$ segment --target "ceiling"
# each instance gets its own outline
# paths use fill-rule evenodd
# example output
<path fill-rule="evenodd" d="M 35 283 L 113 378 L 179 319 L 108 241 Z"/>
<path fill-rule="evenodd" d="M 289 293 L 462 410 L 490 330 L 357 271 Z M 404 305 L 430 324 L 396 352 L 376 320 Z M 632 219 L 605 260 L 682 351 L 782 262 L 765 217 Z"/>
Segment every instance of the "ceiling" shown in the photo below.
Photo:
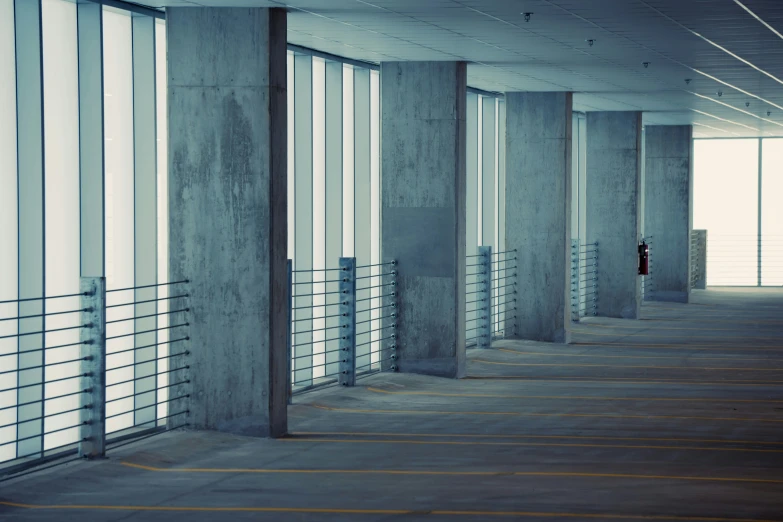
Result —
<path fill-rule="evenodd" d="M 779 0 L 147 0 L 152 7 L 201 5 L 285 7 L 289 9 L 288 42 L 354 59 L 374 62 L 408 60 L 468 60 L 468 86 L 491 91 L 574 91 L 575 110 L 643 110 L 645 124 L 693 124 L 696 137 L 783 136 L 783 1 Z M 533 13 L 527 23 L 525 12 Z"/>

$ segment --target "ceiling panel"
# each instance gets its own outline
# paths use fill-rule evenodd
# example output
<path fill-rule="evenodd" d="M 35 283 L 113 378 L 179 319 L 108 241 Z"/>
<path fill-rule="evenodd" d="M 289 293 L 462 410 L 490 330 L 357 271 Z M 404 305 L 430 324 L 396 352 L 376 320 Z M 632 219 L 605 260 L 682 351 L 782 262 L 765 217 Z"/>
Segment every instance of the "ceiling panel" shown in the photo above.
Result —
<path fill-rule="evenodd" d="M 694 124 L 700 136 L 783 135 L 783 1 L 772 0 L 188 0 L 198 5 L 283 7 L 288 9 L 289 42 L 350 58 L 374 62 L 394 60 L 468 60 L 468 85 L 491 91 L 573 91 L 576 110 L 642 110 L 646 124 Z M 154 7 L 164 7 L 169 0 L 147 0 Z M 523 12 L 533 13 L 527 23 Z"/>

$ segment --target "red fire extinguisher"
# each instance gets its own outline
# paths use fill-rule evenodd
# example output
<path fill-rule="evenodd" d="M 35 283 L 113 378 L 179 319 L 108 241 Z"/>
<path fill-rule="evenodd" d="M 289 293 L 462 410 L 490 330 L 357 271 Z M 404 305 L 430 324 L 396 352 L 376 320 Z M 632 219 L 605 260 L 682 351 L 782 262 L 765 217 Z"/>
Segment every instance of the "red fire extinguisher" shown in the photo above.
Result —
<path fill-rule="evenodd" d="M 638 271 L 639 275 L 649 275 L 649 247 L 643 239 L 642 241 L 638 246 Z"/>

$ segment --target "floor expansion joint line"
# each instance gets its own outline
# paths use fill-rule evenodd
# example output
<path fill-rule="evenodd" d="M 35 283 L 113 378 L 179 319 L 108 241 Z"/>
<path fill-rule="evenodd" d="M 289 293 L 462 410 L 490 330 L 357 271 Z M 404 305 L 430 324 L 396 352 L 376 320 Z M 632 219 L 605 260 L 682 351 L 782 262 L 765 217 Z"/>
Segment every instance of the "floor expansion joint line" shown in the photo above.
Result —
<path fill-rule="evenodd" d="M 705 360 L 717 360 L 730 361 L 736 358 L 731 356 L 714 357 L 704 356 L 694 356 L 687 354 L 660 356 L 626 355 L 611 355 L 588 353 L 582 353 L 578 354 L 572 353 L 559 353 L 533 352 L 516 350 L 500 347 L 493 347 L 493 350 L 506 353 L 511 353 L 519 355 L 547 356 L 558 357 L 606 358 L 637 359 L 670 359 Z M 776 360 L 776 357 L 754 358 L 741 357 L 743 361 L 767 361 Z"/>
<path fill-rule="evenodd" d="M 569 364 L 547 363 L 516 363 L 496 361 L 475 358 L 470 361 L 479 363 L 496 365 L 530 367 L 584 367 L 607 368 L 657 369 L 678 370 L 691 371 L 695 370 L 716 371 L 760 371 L 783 372 L 783 368 L 756 368 L 748 367 L 744 368 L 738 367 L 706 367 L 684 366 L 656 366 L 634 365 L 616 365 L 594 364 Z"/>
<path fill-rule="evenodd" d="M 693 398 L 675 397 L 670 398 L 664 397 L 629 397 L 595 396 L 577 396 L 565 395 L 561 396 L 545 395 L 526 395 L 453 393 L 418 391 L 393 391 L 369 386 L 367 390 L 374 393 L 393 395 L 401 395 L 447 397 L 486 398 L 518 399 L 575 400 L 620 401 L 660 401 L 683 402 L 718 402 L 723 403 L 728 402 L 751 403 L 783 403 L 783 399 L 779 400 L 771 399 L 739 399 L 707 398 L 697 397 Z"/>
<path fill-rule="evenodd" d="M 661 437 L 634 437 L 575 435 L 551 435 L 517 434 L 506 435 L 498 434 L 433 433 L 406 433 L 384 432 L 317 432 L 302 431 L 289 433 L 289 437 L 308 436 L 390 436 L 413 437 L 444 437 L 467 438 L 479 438 L 522 439 L 529 438 L 540 439 L 615 440 L 632 440 L 666 442 L 715 443 L 736 444 L 783 445 L 783 441 L 761 441 L 730 439 L 669 438 Z"/>
<path fill-rule="evenodd" d="M 466 380 L 499 380 L 541 382 L 597 383 L 630 384 L 639 384 L 643 385 L 654 384 L 665 384 L 711 386 L 758 386 L 771 387 L 783 385 L 783 381 L 753 380 L 728 380 L 717 382 L 713 381 L 681 380 L 658 378 L 647 380 L 640 378 L 633 378 L 611 377 L 592 378 L 588 376 L 551 376 L 547 377 L 537 376 L 509 375 L 479 375 L 475 374 L 462 378 Z"/>
<path fill-rule="evenodd" d="M 284 438 L 280 441 L 290 442 L 356 444 L 396 444 L 419 445 L 468 446 L 505 446 L 528 447 L 587 448 L 626 449 L 680 451 L 754 452 L 763 453 L 783 453 L 783 449 L 728 448 L 712 447 L 677 446 L 636 445 L 572 443 L 521 442 L 456 441 L 408 440 L 353 439 L 297 438 Z"/>
<path fill-rule="evenodd" d="M 640 515 L 616 513 L 588 513 L 517 511 L 452 510 L 436 509 L 358 509 L 239 506 L 208 507 L 196 506 L 155 506 L 133 505 L 57 505 L 33 504 L 4 501 L 0 501 L 0 505 L 15 508 L 37 510 L 127 511 L 162 512 L 267 513 L 331 514 L 352 515 L 422 515 L 445 516 L 484 516 L 542 518 L 560 518 L 646 520 L 683 522 L 779 522 L 783 520 L 702 516 L 656 515 Z"/>
<path fill-rule="evenodd" d="M 435 476 L 482 476 L 535 477 L 584 478 L 608 478 L 650 480 L 690 481 L 707 482 L 727 482 L 773 484 L 783 484 L 783 479 L 774 479 L 739 477 L 726 477 L 704 476 L 613 473 L 538 471 L 460 471 L 414 470 L 350 469 L 284 469 L 244 468 L 161 468 L 122 461 L 120 465 L 152 472 L 171 473 L 270 474 L 301 474 L 305 475 L 320 474 L 369 475 Z"/>
<path fill-rule="evenodd" d="M 579 417 L 608 418 L 659 419 L 700 420 L 728 421 L 746 423 L 762 422 L 783 423 L 783 418 L 777 419 L 755 418 L 721 417 L 689 416 L 661 415 L 632 415 L 610 414 L 566 413 L 548 413 L 514 412 L 466 411 L 411 410 L 354 409 L 334 407 L 316 404 L 311 404 L 312 407 L 328 411 L 364 414 L 399 414 L 422 415 L 467 415 L 486 416 L 553 417 Z"/>

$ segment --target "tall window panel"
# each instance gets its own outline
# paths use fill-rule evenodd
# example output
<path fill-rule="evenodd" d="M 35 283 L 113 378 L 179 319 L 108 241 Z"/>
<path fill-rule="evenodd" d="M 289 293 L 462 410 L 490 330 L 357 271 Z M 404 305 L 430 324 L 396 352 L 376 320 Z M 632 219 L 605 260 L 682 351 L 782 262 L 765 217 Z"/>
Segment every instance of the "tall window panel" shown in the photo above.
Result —
<path fill-rule="evenodd" d="M 288 53 L 288 151 L 289 255 L 297 271 L 295 293 L 303 297 L 295 298 L 292 373 L 296 386 L 318 384 L 318 379 L 333 376 L 338 366 L 337 347 L 332 330 L 322 330 L 338 325 L 337 321 L 327 316 L 334 312 L 324 306 L 334 301 L 326 293 L 336 291 L 333 274 L 322 270 L 337 267 L 341 256 L 356 257 L 358 266 L 380 262 L 380 134 L 379 116 L 380 102 L 378 71 L 312 55 L 298 51 Z M 358 339 L 367 354 L 378 349 L 376 332 Z M 365 355 L 361 365 L 378 365 L 378 357 Z M 360 298 L 380 299 L 377 291 L 365 290 Z M 378 314 L 370 316 L 374 330 L 380 321 Z"/>
<path fill-rule="evenodd" d="M 105 171 L 105 231 L 106 283 L 107 289 L 134 287 L 134 186 L 132 28 L 130 14 L 106 7 L 103 12 L 104 95 Z M 107 341 L 107 353 L 125 352 L 108 358 L 107 369 L 134 364 L 134 354 L 131 350 L 134 346 L 133 335 Z M 115 387 L 110 385 L 134 378 L 133 368 L 128 368 L 107 372 L 107 401 L 132 395 L 134 388 L 133 381 Z M 107 419 L 107 432 L 110 433 L 133 426 L 133 414 L 129 413 Z M 107 305 L 134 302 L 133 290 L 107 294 Z M 133 306 L 124 306 L 107 310 L 107 321 L 133 317 Z M 131 409 L 132 397 L 107 404 L 107 417 Z M 133 333 L 133 320 L 113 324 L 107 335 L 113 336 Z"/>
<path fill-rule="evenodd" d="M 157 270 L 159 282 L 169 282 L 169 274 L 168 224 L 169 220 L 168 203 L 168 169 L 167 92 L 166 30 L 165 22 L 159 20 L 155 24 L 155 69 L 156 97 L 157 187 L 157 249 L 158 263 Z M 169 346 L 170 334 L 168 330 L 162 329 L 157 333 L 158 371 L 157 382 L 159 390 L 157 418 L 165 418 L 168 414 L 168 392 L 169 376 L 166 372 L 169 368 Z M 166 313 L 169 309 L 169 300 L 162 299 L 158 304 L 158 328 L 165 328 L 170 325 L 170 318 Z M 170 296 L 171 289 L 165 285 L 158 288 L 158 299 Z"/>
<path fill-rule="evenodd" d="M 466 172 L 466 255 L 473 256 L 477 254 L 479 246 L 491 246 L 495 253 L 505 251 L 505 104 L 503 98 L 485 95 L 472 91 L 467 93 Z M 504 305 L 500 305 L 493 312 L 493 333 L 501 335 L 505 327 Z M 466 318 L 470 328 L 475 326 L 476 312 L 468 312 Z M 493 294 L 497 297 L 502 293 L 494 289 Z M 492 258 L 499 261 L 504 256 L 498 255 Z M 468 338 L 473 337 L 474 331 L 468 331 Z M 468 277 L 468 283 L 474 282 L 474 277 Z M 494 277 L 500 277 L 504 273 L 499 273 Z"/>
<path fill-rule="evenodd" d="M 783 139 L 762 139 L 761 220 L 761 284 L 765 286 L 783 286 L 783 206 L 780 201 L 783 190 Z"/>
<path fill-rule="evenodd" d="M 42 0 L 45 173 L 44 196 L 45 208 L 45 290 L 47 296 L 53 296 L 78 293 L 80 285 L 79 111 L 78 60 L 76 4 L 63 0 Z M 80 362 L 62 363 L 79 358 L 79 346 L 52 347 L 78 343 L 80 339 L 79 329 L 46 333 L 45 364 L 63 363 L 45 367 L 46 381 L 54 381 L 78 374 Z M 45 437 L 44 448 L 48 449 L 62 445 L 64 441 L 78 440 L 79 413 L 55 414 L 78 408 L 80 398 L 77 394 L 57 399 L 45 401 L 44 413 L 51 416 L 44 423 L 44 433 L 55 432 Z M 60 396 L 78 391 L 80 384 L 78 377 L 53 383 L 45 387 L 45 397 Z M 46 331 L 72 327 L 78 322 L 78 314 L 47 315 Z M 46 310 L 47 314 L 80 309 L 80 298 L 74 298 L 48 300 Z"/>
<path fill-rule="evenodd" d="M 725 139 L 721 140 L 694 140 L 694 229 L 707 229 L 707 286 L 756 286 L 758 282 L 758 227 L 759 195 L 758 191 L 759 145 L 757 139 Z"/>
<path fill-rule="evenodd" d="M 18 295 L 18 248 L 17 167 L 15 37 L 13 0 L 0 0 L 0 86 L 0 301 L 16 299 Z M 13 406 L 17 403 L 16 376 L 18 343 L 16 338 L 0 338 L 0 371 L 14 372 L 4 374 L 0 386 L 0 426 L 8 426 L 0 429 L 0 462 L 16 458 L 16 427 L 12 425 L 17 419 L 17 409 Z M 0 337 L 17 334 L 18 325 L 16 321 L 0 321 Z M 18 307 L 16 303 L 0 304 L 0 318 L 18 317 Z"/>

